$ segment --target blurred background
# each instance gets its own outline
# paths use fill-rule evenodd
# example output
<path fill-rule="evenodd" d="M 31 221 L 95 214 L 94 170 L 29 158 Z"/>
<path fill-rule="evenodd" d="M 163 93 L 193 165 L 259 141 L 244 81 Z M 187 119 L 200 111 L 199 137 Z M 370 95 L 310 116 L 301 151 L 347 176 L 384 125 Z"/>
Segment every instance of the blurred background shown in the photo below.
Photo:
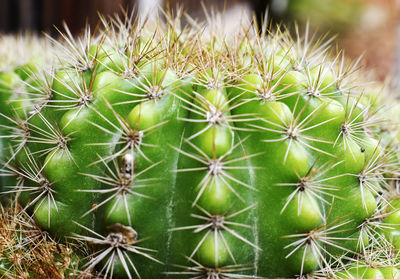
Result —
<path fill-rule="evenodd" d="M 121 8 L 130 9 L 137 7 L 137 13 L 156 13 L 154 7 L 173 7 L 182 6 L 189 15 L 196 19 L 201 19 L 205 16 L 204 9 L 223 11 L 227 14 L 225 25 L 233 30 L 243 18 L 251 19 L 254 13 L 260 23 L 266 10 L 269 9 L 269 19 L 278 23 L 283 22 L 293 27 L 293 22 L 297 22 L 302 30 L 308 22 L 312 31 L 322 34 L 336 35 L 335 46 L 345 50 L 345 54 L 349 57 L 355 59 L 362 54 L 364 55 L 363 62 L 367 67 L 374 70 L 376 74 L 376 78 L 383 79 L 389 75 L 400 76 L 400 0 L 202 0 L 60 0 L 0 0 L 0 33 L 11 33 L 27 31 L 34 32 L 45 32 L 53 35 L 58 34 L 54 26 L 61 28 L 63 20 L 67 23 L 73 33 L 79 33 L 87 22 L 94 27 L 98 21 L 98 12 L 109 15 L 116 13 L 121 13 Z"/>

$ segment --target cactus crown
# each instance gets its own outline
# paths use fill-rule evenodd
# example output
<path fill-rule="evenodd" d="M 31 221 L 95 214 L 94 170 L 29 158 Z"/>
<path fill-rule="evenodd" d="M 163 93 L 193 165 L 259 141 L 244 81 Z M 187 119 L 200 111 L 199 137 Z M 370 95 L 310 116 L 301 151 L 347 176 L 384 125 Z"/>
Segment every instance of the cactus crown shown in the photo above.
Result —
<path fill-rule="evenodd" d="M 52 50 L 47 53 L 40 52 L 39 57 L 52 56 L 52 62 L 6 63 L 14 69 L 0 72 L 0 97 L 1 183 L 5 195 L 13 194 L 27 214 L 54 237 L 87 243 L 92 250 L 82 263 L 83 275 L 96 270 L 105 278 L 266 278 L 362 278 L 385 278 L 391 274 L 399 277 L 396 254 L 399 247 L 397 185 L 399 166 L 395 128 L 390 124 L 388 115 L 377 109 L 375 93 L 361 95 L 365 88 L 358 84 L 358 62 L 348 63 L 341 52 L 332 58 L 329 38 L 314 39 L 307 30 L 304 36 L 293 37 L 281 27 L 269 30 L 250 24 L 230 36 L 222 36 L 211 17 L 207 33 L 200 23 L 182 29 L 178 19 L 166 13 L 164 23 L 154 23 L 127 18 L 101 18 L 102 28 L 93 33 L 88 27 L 80 38 L 73 36 L 66 26 L 60 40 L 42 41 Z"/>

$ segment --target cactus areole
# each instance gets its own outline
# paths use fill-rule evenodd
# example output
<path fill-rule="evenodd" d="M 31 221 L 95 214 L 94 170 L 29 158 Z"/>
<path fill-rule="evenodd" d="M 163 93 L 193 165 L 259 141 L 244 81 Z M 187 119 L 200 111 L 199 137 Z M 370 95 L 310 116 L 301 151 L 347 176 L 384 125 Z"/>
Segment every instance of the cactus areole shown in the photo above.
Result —
<path fill-rule="evenodd" d="M 84 241 L 93 249 L 82 268 L 86 273 L 95 271 L 109 278 L 398 278 L 396 251 L 400 248 L 400 221 L 395 183 L 400 169 L 394 135 L 382 132 L 384 119 L 370 99 L 359 93 L 368 89 L 357 83 L 357 63 L 348 63 L 341 54 L 331 57 L 328 44 L 305 36 L 293 39 L 287 31 L 260 30 L 250 25 L 227 37 L 221 36 L 217 27 L 201 33 L 201 27 L 181 28 L 175 19 L 167 15 L 165 23 L 157 23 L 157 29 L 137 21 L 102 18 L 103 28 L 92 35 L 88 29 L 83 37 L 73 37 L 67 30 L 59 41 L 54 40 L 50 52 L 55 57 L 51 63 L 26 61 L 0 73 L 0 102 L 1 184 L 3 197 L 13 196 L 41 227 L 59 241 Z"/>

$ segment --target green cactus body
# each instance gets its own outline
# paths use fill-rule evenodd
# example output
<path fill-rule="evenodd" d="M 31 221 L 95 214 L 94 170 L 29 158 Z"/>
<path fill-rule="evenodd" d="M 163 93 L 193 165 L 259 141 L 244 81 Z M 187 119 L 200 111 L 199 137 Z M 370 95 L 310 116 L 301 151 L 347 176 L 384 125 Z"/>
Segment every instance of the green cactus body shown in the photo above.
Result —
<path fill-rule="evenodd" d="M 44 229 L 57 239 L 85 241 L 93 249 L 82 269 L 86 272 L 97 271 L 107 278 L 294 278 L 390 278 L 391 274 L 398 277 L 397 262 L 392 256 L 399 247 L 396 181 L 399 171 L 394 136 L 384 134 L 381 120 L 365 99 L 358 98 L 346 79 L 355 66 L 322 60 L 326 46 L 311 47 L 312 42 L 296 45 L 286 33 L 252 35 L 237 33 L 238 44 L 229 45 L 216 35 L 205 40 L 189 31 L 180 31 L 170 22 L 165 26 L 167 32 L 150 34 L 139 24 L 103 19 L 106 28 L 97 36 L 87 36 L 85 41 L 76 40 L 67 32 L 64 44 L 56 43 L 69 58 L 60 58 L 49 73 L 33 63 L 15 67 L 15 72 L 0 72 L 0 132 L 2 191 L 6 194 L 14 193 L 24 209 Z"/>

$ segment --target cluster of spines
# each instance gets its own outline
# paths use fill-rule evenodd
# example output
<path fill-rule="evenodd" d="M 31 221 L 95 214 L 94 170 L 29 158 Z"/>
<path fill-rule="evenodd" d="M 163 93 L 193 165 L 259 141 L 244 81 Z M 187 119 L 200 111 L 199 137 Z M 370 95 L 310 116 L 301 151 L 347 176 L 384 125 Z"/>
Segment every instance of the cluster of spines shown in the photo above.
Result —
<path fill-rule="evenodd" d="M 358 242 L 364 252 L 379 242 L 388 250 L 394 240 L 383 242 L 382 231 L 393 211 L 382 214 L 375 200 L 379 199 L 385 208 L 392 205 L 387 195 L 397 175 L 397 162 L 392 153 L 384 154 L 391 146 L 380 146 L 372 129 L 381 123 L 369 116 L 370 106 L 362 108 L 346 79 L 356 66 L 345 67 L 339 55 L 333 62 L 324 61 L 327 44 L 298 38 L 297 44 L 285 33 L 278 31 L 270 36 L 248 28 L 235 48 L 214 35 L 203 46 L 198 37 L 179 31 L 171 19 L 166 34 L 145 34 L 143 26 L 136 22 L 132 24 L 128 21 L 102 19 L 105 31 L 96 37 L 87 30 L 83 39 L 75 40 L 67 29 L 61 49 L 72 59 L 62 59 L 52 75 L 30 71 L 30 78 L 19 84 L 28 89 L 21 95 L 28 101 L 2 114 L 4 138 L 11 138 L 1 174 L 17 178 L 9 192 L 16 192 L 19 199 L 42 227 L 59 234 L 81 230 L 74 237 L 105 248 L 97 251 L 87 260 L 86 272 L 101 264 L 105 277 L 119 276 L 138 277 L 159 272 L 164 268 L 152 266 L 140 271 L 141 257 L 159 266 L 176 264 L 184 268 L 179 271 L 168 268 L 166 276 L 181 275 L 198 278 L 218 278 L 283 275 L 299 273 L 301 277 L 317 268 L 326 275 L 335 273 L 336 256 L 345 253 L 349 255 L 360 253 L 353 243 Z M 157 251 L 137 245 L 143 235 L 151 237 L 146 243 Z M 11 91 L 3 90 L 9 106 Z M 189 41 L 199 42 L 199 48 L 192 47 Z M 369 244 L 364 241 L 364 234 L 368 235 Z M 290 268 L 281 270 L 282 262 Z M 86 231 L 95 236 L 82 235 Z M 96 228 L 90 228 L 94 219 Z"/>
<path fill-rule="evenodd" d="M 72 245 L 58 243 L 51 238 L 48 233 L 42 230 L 37 226 L 32 218 L 21 208 L 16 203 L 11 203 L 6 210 L 2 205 L 0 211 L 0 227 L 1 231 L 0 236 L 0 272 L 1 278 L 9 279 L 14 278 L 79 278 L 80 272 L 79 273 L 80 259 L 76 251 L 84 252 L 87 246 L 84 244 L 78 249 Z"/>

